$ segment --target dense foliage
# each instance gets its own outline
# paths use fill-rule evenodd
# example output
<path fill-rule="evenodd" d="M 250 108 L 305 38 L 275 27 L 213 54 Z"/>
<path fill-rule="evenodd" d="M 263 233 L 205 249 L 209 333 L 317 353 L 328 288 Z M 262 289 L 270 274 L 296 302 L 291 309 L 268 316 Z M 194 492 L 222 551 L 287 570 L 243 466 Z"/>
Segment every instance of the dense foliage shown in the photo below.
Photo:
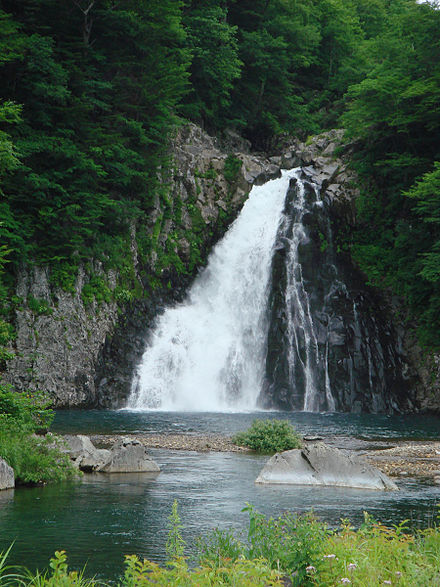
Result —
<path fill-rule="evenodd" d="M 183 48 L 184 32 L 180 25 L 181 2 L 132 1 L 121 4 L 111 2 L 59 2 L 55 0 L 30 0 L 22 3 L 2 1 L 1 28 L 2 59 L 0 63 L 3 107 L 0 116 L 8 131 L 3 132 L 0 169 L 3 173 L 3 192 L 1 238 L 11 250 L 10 258 L 33 259 L 43 262 L 72 264 L 93 254 L 109 254 L 110 238 L 117 242 L 128 230 L 130 221 L 151 209 L 157 182 L 157 168 L 162 163 L 168 132 L 174 123 L 174 107 L 181 97 L 186 83 L 187 51 Z"/>
<path fill-rule="evenodd" d="M 63 480 L 74 477 L 77 473 L 63 449 L 63 441 L 52 434 L 42 435 L 35 434 L 46 432 L 52 420 L 54 415 L 44 394 L 34 393 L 30 394 L 13 392 L 8 386 L 0 385 L 0 455 L 14 470 L 16 483 L 37 484 Z"/>
<path fill-rule="evenodd" d="M 189 565 L 180 547 L 185 544 L 179 534 L 180 522 L 175 505 L 169 542 L 180 545 L 168 559 L 165 566 L 146 560 L 141 561 L 136 555 L 125 556 L 125 572 L 118 583 L 119 587 L 129 587 L 155 585 L 214 586 L 229 585 L 250 586 L 307 586 L 318 585 L 325 587 L 347 584 L 369 587 L 389 585 L 428 587 L 439 583 L 440 530 L 436 527 L 408 535 L 404 523 L 390 529 L 375 521 L 367 514 L 361 527 L 356 532 L 345 519 L 338 530 L 331 531 L 311 514 L 301 516 L 287 513 L 278 518 L 267 518 L 248 505 L 249 523 L 247 542 L 237 538 L 231 530 L 215 530 L 207 536 L 200 539 L 196 564 Z M 15 585 L 49 587 L 92 587 L 106 583 L 85 578 L 84 573 L 68 569 L 66 552 L 58 551 L 52 559 L 48 570 L 33 574 L 25 569 L 6 566 L 8 552 L 0 556 L 0 586 Z"/>
<path fill-rule="evenodd" d="M 350 87 L 347 96 L 347 110 L 342 119 L 351 137 L 357 140 L 356 166 L 361 176 L 363 188 L 359 206 L 359 222 L 354 238 L 353 253 L 359 264 L 374 284 L 391 289 L 405 298 L 419 322 L 419 334 L 423 343 L 440 347 L 440 332 L 438 319 L 440 315 L 440 260 L 439 203 L 440 118 L 440 11 L 427 4 L 420 5 L 411 2 L 399 1 L 391 4 L 387 12 L 387 27 L 379 37 L 368 42 L 368 64 L 363 81 Z"/>
<path fill-rule="evenodd" d="M 255 419 L 249 429 L 235 435 L 232 440 L 236 445 L 248 447 L 258 452 L 268 454 L 302 447 L 302 439 L 300 435 L 287 420 L 283 420 L 269 419 L 265 420 Z"/>
<path fill-rule="evenodd" d="M 357 231 L 347 236 L 345 244 L 373 283 L 402 295 L 419 320 L 422 341 L 440 347 L 438 320 L 440 305 L 440 246 L 437 208 L 439 175 L 440 73 L 440 13 L 435 4 L 404 0 L 129 0 L 123 3 L 112 0 L 2 0 L 0 7 L 0 268 L 5 270 L 0 285 L 0 366 L 9 357 L 4 347 L 13 334 L 6 318 L 20 301 L 10 297 L 14 274 L 22 261 L 50 265 L 52 281 L 66 289 L 72 289 L 79 264 L 98 258 L 106 267 L 117 266 L 128 284 L 113 295 L 127 302 L 137 287 L 129 254 L 133 226 L 148 224 L 158 200 L 163 212 L 152 234 L 138 233 L 139 257 L 146 260 L 156 245 L 162 222 L 172 213 L 166 186 L 167 148 L 170 133 L 180 117 L 190 118 L 217 134 L 228 126 L 236 128 L 258 148 L 270 148 L 285 133 L 302 137 L 338 125 L 346 126 L 348 139 L 356 141 L 357 167 L 363 179 Z M 112 295 L 101 278 L 92 276 L 82 296 L 87 300 Z M 158 271 L 167 263 L 184 270 L 171 239 L 163 252 Z M 192 251 L 191 269 L 200 259 Z"/>

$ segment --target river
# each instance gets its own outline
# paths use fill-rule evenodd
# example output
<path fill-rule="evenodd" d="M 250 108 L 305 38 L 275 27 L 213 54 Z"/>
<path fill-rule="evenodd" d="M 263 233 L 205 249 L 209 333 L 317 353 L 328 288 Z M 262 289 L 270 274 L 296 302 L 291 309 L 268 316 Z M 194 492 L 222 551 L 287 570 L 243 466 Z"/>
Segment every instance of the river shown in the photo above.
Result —
<path fill-rule="evenodd" d="M 333 488 L 255 485 L 254 480 L 268 457 L 251 454 L 177 451 L 155 449 L 150 452 L 163 470 L 158 475 L 138 474 L 86 475 L 79 481 L 37 488 L 24 488 L 0 492 L 0 551 L 15 541 L 9 562 L 42 568 L 56 549 L 65 549 L 74 568 L 87 563 L 87 575 L 96 575 L 105 579 L 116 579 L 123 567 L 123 555 L 133 553 L 158 561 L 163 560 L 167 529 L 167 520 L 173 501 L 177 498 L 189 555 L 197 537 L 216 527 L 246 531 L 247 514 L 241 512 L 247 501 L 267 515 L 277 515 L 286 510 L 302 512 L 312 509 L 331 526 L 337 525 L 341 517 L 348 518 L 357 526 L 361 521 L 365 510 L 384 523 L 393 524 L 408 518 L 413 526 L 425 526 L 435 519 L 440 492 L 438 486 L 410 478 L 398 479 L 400 491 L 391 493 Z M 337 445 L 361 450 L 366 439 L 379 446 L 385 438 L 402 439 L 439 439 L 440 419 L 436 417 L 297 413 L 210 413 L 111 411 L 58 411 L 53 427 L 54 431 L 66 433 L 106 434 L 143 433 L 216 433 L 228 435 L 247 427 L 255 417 L 272 417 L 289 419 L 302 434 L 318 434 Z"/>

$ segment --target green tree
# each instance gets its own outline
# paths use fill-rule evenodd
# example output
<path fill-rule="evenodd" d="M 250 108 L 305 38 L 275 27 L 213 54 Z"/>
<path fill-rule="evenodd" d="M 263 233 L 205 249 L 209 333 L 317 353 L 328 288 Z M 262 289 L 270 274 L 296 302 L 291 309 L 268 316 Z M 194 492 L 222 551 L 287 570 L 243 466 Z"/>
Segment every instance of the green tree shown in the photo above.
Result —
<path fill-rule="evenodd" d="M 18 256 L 42 262 L 68 262 L 73 266 L 81 259 L 102 253 L 104 258 L 112 258 L 111 243 L 127 234 L 130 223 L 150 211 L 157 186 L 157 170 L 165 161 L 168 133 L 175 123 L 174 112 L 185 89 L 188 55 L 183 46 L 184 32 L 180 22 L 182 3 L 169 0 L 164 2 L 135 0 L 122 4 L 106 1 L 97 3 L 73 1 L 60 3 L 55 0 L 26 0 L 20 3 L 4 1 L 3 8 L 8 15 L 8 27 L 1 32 L 18 47 L 3 66 L 3 97 L 23 105 L 23 116 L 12 137 L 21 155 L 21 163 L 4 181 L 5 197 L 25 245 Z"/>
<path fill-rule="evenodd" d="M 302 84 L 305 78 L 305 73 L 316 60 L 316 50 L 320 37 L 319 24 L 316 18 L 314 6 L 305 0 L 298 1 L 290 0 L 246 1 L 233 3 L 230 8 L 231 22 L 238 27 L 239 49 L 239 57 L 244 64 L 241 77 L 233 93 L 233 104 L 230 110 L 230 117 L 258 147 L 268 146 L 273 135 L 286 131 L 293 133 L 313 129 L 313 122 L 304 101 Z"/>
<path fill-rule="evenodd" d="M 437 321 L 432 319 L 439 307 L 438 284 L 434 281 L 438 228 L 435 222 L 428 221 L 428 200 L 423 200 L 424 188 L 431 189 L 435 182 L 436 170 L 413 189 L 414 182 L 432 169 L 435 161 L 440 160 L 440 144 L 438 140 L 440 128 L 440 43 L 438 35 L 440 28 L 440 11 L 427 4 L 420 5 L 409 0 L 394 0 L 389 7 L 386 31 L 369 43 L 370 53 L 369 71 L 361 82 L 351 87 L 347 93 L 348 109 L 341 119 L 351 137 L 357 139 L 357 168 L 362 177 L 364 189 L 359 204 L 360 211 L 358 229 L 354 236 L 355 245 L 353 249 L 356 260 L 374 283 L 391 287 L 395 292 L 404 296 L 421 323 L 420 336 L 427 344 L 440 345 Z M 407 191 L 413 198 L 404 197 Z"/>
<path fill-rule="evenodd" d="M 240 77 L 241 68 L 242 64 L 238 57 L 238 46 L 236 36 L 237 27 L 230 25 L 227 20 L 228 10 L 226 6 L 220 5 L 218 1 L 200 0 L 194 0 L 188 4 L 185 14 L 184 23 L 187 34 L 187 44 L 192 56 L 190 71 L 191 90 L 186 97 L 183 112 L 191 118 L 206 124 L 212 129 L 219 128 L 224 120 L 226 110 L 231 102 L 231 92 L 235 80 Z"/>

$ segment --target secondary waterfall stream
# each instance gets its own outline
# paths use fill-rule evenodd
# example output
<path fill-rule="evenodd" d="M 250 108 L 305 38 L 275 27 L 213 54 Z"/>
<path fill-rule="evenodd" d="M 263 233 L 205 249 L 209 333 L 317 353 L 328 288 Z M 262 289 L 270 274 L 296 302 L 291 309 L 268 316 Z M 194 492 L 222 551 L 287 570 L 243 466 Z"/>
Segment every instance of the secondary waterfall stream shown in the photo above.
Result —
<path fill-rule="evenodd" d="M 281 177 L 253 189 L 239 216 L 211 253 L 207 266 L 196 279 L 184 302 L 168 309 L 158 318 L 149 335 L 143 357 L 133 379 L 128 408 L 173 411 L 238 411 L 260 409 L 319 411 L 392 412 L 408 406 L 407 382 L 404 377 L 405 366 L 394 331 L 374 293 L 365 284 L 361 275 L 335 244 L 330 221 L 331 206 L 325 191 L 305 170 L 283 171 Z"/>

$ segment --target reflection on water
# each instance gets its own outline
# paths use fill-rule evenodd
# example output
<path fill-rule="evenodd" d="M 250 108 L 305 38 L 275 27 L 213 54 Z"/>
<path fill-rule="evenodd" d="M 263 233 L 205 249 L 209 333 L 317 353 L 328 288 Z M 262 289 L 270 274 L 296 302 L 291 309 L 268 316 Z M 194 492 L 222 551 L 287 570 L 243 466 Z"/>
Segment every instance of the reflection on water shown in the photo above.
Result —
<path fill-rule="evenodd" d="M 341 517 L 349 517 L 354 524 L 360 524 L 365 509 L 384 523 L 396 523 L 409 517 L 416 524 L 426 525 L 435 517 L 439 491 L 436 487 L 409 479 L 398 482 L 402 491 L 389 493 L 335 488 L 254 485 L 254 480 L 268 457 L 246 454 L 151 450 L 152 456 L 161 466 L 162 472 L 156 476 L 149 474 L 85 475 L 82 481 L 40 488 L 0 492 L 0 551 L 6 548 L 15 540 L 11 562 L 42 568 L 56 549 L 66 548 L 72 565 L 77 567 L 87 562 L 87 574 L 97 574 L 106 578 L 116 578 L 122 569 L 123 554 L 134 553 L 157 560 L 163 559 L 167 530 L 167 521 L 173 501 L 177 498 L 184 529 L 183 534 L 190 548 L 197 536 L 212 528 L 232 526 L 238 530 L 246 527 L 247 515 L 241 512 L 247 501 L 267 515 L 277 515 L 286 510 L 302 512 L 312 509 L 331 525 L 336 525 Z M 227 432 L 242 428 L 255 417 L 251 414 L 196 416 L 169 414 L 134 414 L 126 412 L 80 412 L 57 417 L 57 428 L 76 432 L 107 431 L 125 432 L 150 428 L 157 432 L 182 430 Z M 310 419 L 301 414 L 296 424 L 302 431 L 311 433 L 322 432 L 322 422 L 328 420 L 327 431 L 347 435 L 347 426 L 361 436 L 384 436 L 385 427 L 382 420 L 376 432 L 373 428 L 373 420 L 362 429 L 358 416 L 345 416 L 346 420 L 315 415 Z M 403 425 L 403 433 L 420 434 L 423 426 L 414 421 Z M 435 437 L 432 431 L 428 420 L 427 434 Z M 398 436 L 397 424 L 392 433 Z"/>

